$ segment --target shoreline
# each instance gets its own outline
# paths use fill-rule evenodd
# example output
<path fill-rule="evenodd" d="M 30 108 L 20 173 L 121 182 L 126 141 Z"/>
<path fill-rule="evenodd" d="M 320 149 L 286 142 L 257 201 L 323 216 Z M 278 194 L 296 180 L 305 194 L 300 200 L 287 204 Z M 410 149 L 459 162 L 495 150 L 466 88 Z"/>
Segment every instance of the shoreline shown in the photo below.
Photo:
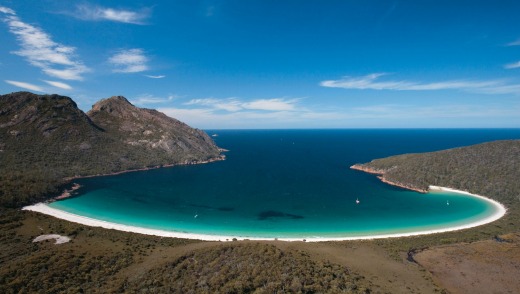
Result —
<path fill-rule="evenodd" d="M 379 180 L 380 180 L 384 183 L 401 188 L 417 192 L 422 193 L 424 194 L 429 192 L 429 190 L 427 189 L 423 189 L 415 187 L 405 184 L 391 181 L 385 178 L 384 175 L 386 172 L 385 170 L 381 170 L 375 169 L 358 164 L 354 164 L 349 168 L 352 169 L 362 171 L 371 174 L 375 174 Z"/>
<path fill-rule="evenodd" d="M 115 172 L 103 174 L 88 175 L 82 176 L 77 176 L 63 178 L 67 183 L 76 179 L 90 178 L 97 177 L 107 176 L 111 176 L 134 172 L 145 171 L 163 168 L 168 168 L 178 166 L 185 166 L 192 165 L 205 164 L 225 160 L 226 156 L 222 154 L 218 155 L 220 156 L 201 161 L 195 160 L 189 161 L 187 160 L 183 162 L 179 163 L 166 164 L 148 167 L 133 169 Z"/>
<path fill-rule="evenodd" d="M 499 219 L 505 215 L 507 211 L 506 207 L 500 203 L 489 198 L 471 193 L 450 188 L 434 186 L 430 186 L 429 191 L 447 191 L 481 199 L 491 204 L 497 210 L 493 214 L 482 219 L 465 224 L 445 228 L 399 233 L 337 237 L 317 237 L 313 236 L 296 238 L 278 238 L 233 236 L 190 233 L 179 232 L 145 228 L 128 225 L 114 223 L 78 215 L 57 209 L 53 208 L 42 202 L 37 204 L 23 207 L 22 210 L 38 212 L 71 222 L 89 226 L 135 233 L 165 237 L 169 237 L 189 239 L 194 239 L 206 241 L 223 241 L 246 240 L 271 241 L 275 240 L 282 241 L 296 241 L 315 242 L 336 241 L 359 240 L 365 240 L 423 235 L 437 233 L 461 230 L 475 227 L 490 223 Z"/>

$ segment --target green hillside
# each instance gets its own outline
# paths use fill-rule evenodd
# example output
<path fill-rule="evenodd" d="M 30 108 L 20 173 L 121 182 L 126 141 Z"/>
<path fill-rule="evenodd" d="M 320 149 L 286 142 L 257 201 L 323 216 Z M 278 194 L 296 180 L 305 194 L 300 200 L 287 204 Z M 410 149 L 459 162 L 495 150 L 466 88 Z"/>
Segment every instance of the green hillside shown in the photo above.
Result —
<path fill-rule="evenodd" d="M 382 174 L 384 179 L 391 182 L 404 184 L 419 189 L 427 189 L 429 185 L 449 187 L 487 196 L 510 206 L 517 205 L 520 201 L 520 140 L 504 140 L 429 153 L 400 155 L 374 160 L 368 163 L 356 165 L 360 167 L 376 170 Z"/>
<path fill-rule="evenodd" d="M 17 207 L 33 201 L 42 200 L 50 194 L 57 192 L 57 188 L 65 182 L 64 178 L 79 176 L 95 175 L 163 165 L 192 163 L 220 158 L 220 151 L 207 134 L 200 130 L 194 129 L 157 111 L 135 107 L 123 97 L 119 96 L 105 99 L 95 104 L 88 115 L 81 111 L 70 97 L 55 95 L 38 95 L 26 92 L 18 92 L 0 96 L 0 162 L 2 167 L 0 171 L 0 205 L 12 207 Z"/>

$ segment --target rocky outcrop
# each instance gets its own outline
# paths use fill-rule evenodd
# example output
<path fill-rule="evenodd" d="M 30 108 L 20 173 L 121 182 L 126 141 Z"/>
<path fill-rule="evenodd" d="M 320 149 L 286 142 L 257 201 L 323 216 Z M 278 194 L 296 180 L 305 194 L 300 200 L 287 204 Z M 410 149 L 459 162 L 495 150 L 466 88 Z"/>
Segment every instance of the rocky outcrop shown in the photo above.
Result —
<path fill-rule="evenodd" d="M 204 132 L 200 130 L 192 128 L 186 124 L 168 116 L 156 110 L 135 107 L 125 98 L 120 95 L 98 101 L 87 114 L 91 118 L 94 123 L 121 140 L 127 145 L 141 147 L 148 149 L 152 152 L 163 152 L 182 162 L 191 161 L 205 161 L 214 158 L 219 158 L 220 152 L 218 148 L 210 137 Z"/>
<path fill-rule="evenodd" d="M 56 137 L 55 133 L 64 136 L 78 136 L 93 135 L 100 131 L 98 127 L 94 125 L 88 116 L 79 109 L 74 101 L 68 97 L 56 95 L 38 95 L 27 92 L 18 92 L 0 96 L 0 132 L 2 137 L 8 135 L 19 138 L 24 137 L 28 137 L 33 140 L 39 137 L 47 138 Z"/>
<path fill-rule="evenodd" d="M 427 189 L 423 189 L 412 185 L 396 181 L 390 180 L 386 178 L 385 179 L 385 174 L 388 170 L 372 168 L 364 165 L 358 164 L 356 164 L 350 167 L 350 168 L 355 170 L 359 170 L 368 173 L 378 175 L 377 178 L 381 180 L 383 182 L 390 185 L 399 187 L 405 189 L 415 191 L 421 193 L 427 193 L 428 191 Z"/>

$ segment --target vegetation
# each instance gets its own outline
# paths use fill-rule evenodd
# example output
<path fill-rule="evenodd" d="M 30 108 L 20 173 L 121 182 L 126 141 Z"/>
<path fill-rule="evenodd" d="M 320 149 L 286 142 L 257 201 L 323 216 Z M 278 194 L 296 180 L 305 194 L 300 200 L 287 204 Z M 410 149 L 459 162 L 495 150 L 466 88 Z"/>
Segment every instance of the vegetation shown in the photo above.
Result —
<path fill-rule="evenodd" d="M 361 166 L 383 171 L 385 180 L 398 183 L 403 183 L 421 189 L 427 189 L 429 185 L 449 187 L 487 196 L 508 205 L 517 205 L 520 201 L 520 175 L 520 140 L 507 140 L 486 143 L 436 152 L 417 154 L 407 154 L 374 160 Z"/>
<path fill-rule="evenodd" d="M 28 212 L 23 213 L 13 209 L 2 209 L 0 215 L 0 283 L 0 293 L 70 293 L 95 292 L 99 293 L 114 292 L 126 278 L 119 277 L 124 269 L 135 263 L 141 262 L 143 258 L 158 248 L 170 248 L 195 243 L 197 241 L 154 237 L 97 228 L 91 228 L 53 218 L 40 214 Z M 72 242 L 55 246 L 52 241 L 31 243 L 36 236 L 46 233 L 56 233 L 72 237 Z"/>
<path fill-rule="evenodd" d="M 362 167 L 380 171 L 386 180 L 420 189 L 427 189 L 429 185 L 448 187 L 486 196 L 505 204 L 508 210 L 506 215 L 498 221 L 473 229 L 439 234 L 392 239 L 377 240 L 376 242 L 385 247 L 397 257 L 404 250 L 415 251 L 433 246 L 461 242 L 469 242 L 486 239 L 491 239 L 495 236 L 520 231 L 520 176 L 520 140 L 504 140 L 435 152 L 418 154 L 408 154 L 373 160 L 369 163 L 361 164 Z"/>
<path fill-rule="evenodd" d="M 370 292 L 364 287 L 357 287 L 362 284 L 361 277 L 353 274 L 347 268 L 328 262 L 314 262 L 305 253 L 288 251 L 284 252 L 273 245 L 256 243 L 247 243 L 238 245 L 222 245 L 214 248 L 198 250 L 150 271 L 126 285 L 123 290 L 132 293 L 144 292 L 157 293 L 273 293 L 281 292 L 302 293 L 361 293 Z"/>

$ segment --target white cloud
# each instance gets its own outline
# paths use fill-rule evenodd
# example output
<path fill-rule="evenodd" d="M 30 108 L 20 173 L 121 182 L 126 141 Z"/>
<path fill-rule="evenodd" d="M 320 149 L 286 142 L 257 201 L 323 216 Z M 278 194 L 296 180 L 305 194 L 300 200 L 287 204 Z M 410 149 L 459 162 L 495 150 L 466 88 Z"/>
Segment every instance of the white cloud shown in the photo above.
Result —
<path fill-rule="evenodd" d="M 43 88 L 42 88 L 39 86 L 33 84 L 22 82 L 9 80 L 5 80 L 6 83 L 22 88 L 34 91 L 43 92 L 44 92 Z"/>
<path fill-rule="evenodd" d="M 148 70 L 147 62 L 149 58 L 144 55 L 144 51 L 141 49 L 129 49 L 127 50 L 121 50 L 113 56 L 109 58 L 108 62 L 116 67 L 112 72 L 129 73 L 133 73 L 140 72 Z"/>
<path fill-rule="evenodd" d="M 210 108 L 197 108 L 191 109 L 170 107 L 158 108 L 158 110 L 168 115 L 198 128 L 249 128 L 253 129 L 264 128 L 278 128 L 301 127 L 301 124 L 310 120 L 319 119 L 329 120 L 337 119 L 344 116 L 343 114 L 333 113 L 324 113 L 308 111 L 274 111 L 270 112 L 260 111 L 251 111 L 251 110 L 235 112 L 220 112 Z M 322 122 L 315 121 L 317 125 Z"/>
<path fill-rule="evenodd" d="M 165 77 L 165 75 L 143 75 L 149 78 L 156 79 L 161 79 Z"/>
<path fill-rule="evenodd" d="M 165 103 L 171 101 L 177 97 L 174 95 L 170 95 L 166 98 L 154 96 L 150 94 L 144 94 L 137 97 L 133 100 L 131 100 L 132 105 L 133 104 L 139 105 L 152 104 L 156 104 Z"/>
<path fill-rule="evenodd" d="M 513 69 L 520 68 L 520 61 L 517 62 L 505 65 L 504 68 L 509 69 Z"/>
<path fill-rule="evenodd" d="M 285 99 L 281 98 L 263 99 L 259 99 L 246 102 L 241 102 L 238 98 L 234 98 L 220 99 L 213 98 L 197 99 L 193 99 L 185 103 L 185 105 L 202 105 L 211 107 L 215 109 L 228 111 L 229 112 L 234 112 L 244 110 L 251 110 L 274 111 L 289 111 L 296 110 L 296 104 L 299 99 Z"/>
<path fill-rule="evenodd" d="M 16 36 L 21 48 L 13 53 L 20 56 L 25 57 L 30 64 L 41 69 L 47 75 L 67 80 L 83 80 L 82 74 L 91 71 L 82 62 L 76 59 L 75 52 L 75 48 L 67 46 L 54 42 L 49 35 L 39 28 L 23 22 L 18 18 L 12 10 L 2 7 L 1 12 L 8 14 L 3 20 L 8 25 L 10 32 Z"/>
<path fill-rule="evenodd" d="M 242 104 L 245 109 L 263 110 L 270 111 L 286 111 L 295 110 L 295 104 L 298 99 L 286 100 L 278 98 L 272 99 L 262 99 L 256 100 Z"/>
<path fill-rule="evenodd" d="M 53 81 L 43 80 L 43 81 L 52 86 L 63 89 L 67 90 L 71 90 L 72 88 L 71 86 L 65 83 L 57 81 Z"/>
<path fill-rule="evenodd" d="M 78 5 L 75 12 L 68 14 L 79 19 L 93 21 L 110 21 L 143 25 L 145 24 L 145 20 L 149 18 L 151 10 L 147 8 L 142 9 L 138 11 L 124 10 L 120 10 L 111 8 L 107 8 L 99 6 L 85 5 Z"/>
<path fill-rule="evenodd" d="M 233 97 L 233 98 L 220 99 L 212 98 L 197 99 L 193 99 L 183 104 L 186 105 L 200 105 L 207 106 L 214 109 L 220 110 L 224 110 L 230 112 L 234 112 L 238 111 L 243 110 L 242 103 L 238 99 Z"/>
<path fill-rule="evenodd" d="M 351 89 L 366 90 L 366 89 L 375 90 L 420 91 L 443 90 L 460 90 L 464 91 L 488 94 L 520 94 L 520 84 L 509 84 L 501 80 L 480 81 L 470 80 L 451 80 L 439 82 L 427 83 L 407 81 L 380 81 L 380 77 L 387 75 L 383 73 L 375 73 L 369 75 L 358 77 L 351 77 L 347 76 L 337 80 L 329 80 L 323 81 L 319 84 L 325 87 Z"/>
<path fill-rule="evenodd" d="M 202 128 L 277 128 L 300 127 L 302 123 L 307 123 L 312 120 L 317 127 L 324 122 L 344 118 L 343 114 L 332 111 L 315 111 L 299 106 L 298 103 L 301 99 L 276 98 L 268 99 L 259 99 L 248 101 L 235 97 L 221 99 L 215 98 L 193 99 L 183 103 L 183 107 L 165 107 L 158 109 L 170 116 L 174 117 L 191 125 Z"/>
<path fill-rule="evenodd" d="M 11 9 L 6 7 L 0 6 L 0 12 L 7 14 L 16 15 L 15 11 Z"/>

